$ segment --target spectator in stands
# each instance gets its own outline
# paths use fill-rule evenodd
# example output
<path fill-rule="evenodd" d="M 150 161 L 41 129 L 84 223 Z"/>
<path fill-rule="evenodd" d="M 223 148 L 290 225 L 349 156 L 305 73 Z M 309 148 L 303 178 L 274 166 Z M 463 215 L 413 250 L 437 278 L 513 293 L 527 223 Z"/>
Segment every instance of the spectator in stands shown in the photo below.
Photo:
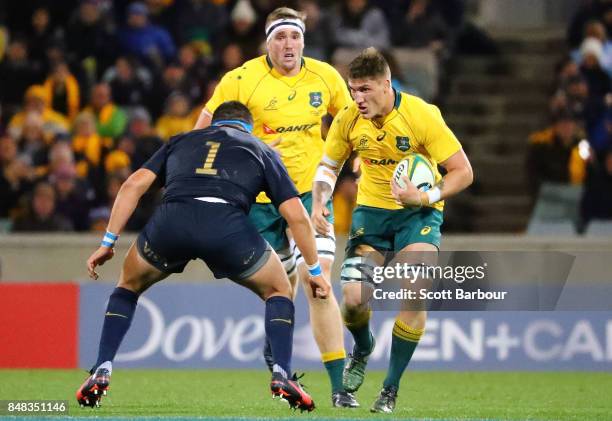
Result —
<path fill-rule="evenodd" d="M 600 41 L 602 46 L 602 53 L 599 59 L 601 66 L 611 78 L 612 76 L 612 43 L 607 35 L 605 26 L 599 20 L 593 20 L 588 23 L 585 30 L 585 39 L 594 38 Z M 577 49 L 572 53 L 578 63 L 582 61 L 581 53 L 581 49 Z"/>
<path fill-rule="evenodd" d="M 43 84 L 45 90 L 46 100 L 46 106 L 59 113 L 68 117 L 69 121 L 74 120 L 80 108 L 80 89 L 77 79 L 71 74 L 66 62 L 60 61 L 54 65 L 51 73 Z"/>
<path fill-rule="evenodd" d="M 122 109 L 112 102 L 111 91 L 110 86 L 106 83 L 102 82 L 95 85 L 92 89 L 90 105 L 83 110 L 94 114 L 96 122 L 97 133 L 103 137 L 116 138 L 124 132 L 128 119 L 126 114 Z"/>
<path fill-rule="evenodd" d="M 168 98 L 166 102 L 165 113 L 157 120 L 155 128 L 156 132 L 163 140 L 167 141 L 170 137 L 180 133 L 190 131 L 193 127 L 193 121 L 190 112 L 189 101 L 185 96 L 179 93 L 173 93 Z"/>
<path fill-rule="evenodd" d="M 41 77 L 40 70 L 29 58 L 27 45 L 25 41 L 19 38 L 14 38 L 9 45 L 4 60 L 0 61 L 0 80 L 3 81 L 0 91 L 0 101 L 2 104 L 4 113 L 9 117 L 13 115 L 17 111 L 21 104 L 24 92 Z M 10 81 L 10 83 L 5 82 Z"/>
<path fill-rule="evenodd" d="M 115 174 L 108 176 L 104 199 L 100 205 L 90 210 L 89 216 L 90 228 L 93 231 L 105 232 L 113 205 L 120 188 L 125 179 L 125 178 Z"/>
<path fill-rule="evenodd" d="M 197 50 L 193 44 L 185 44 L 179 49 L 178 62 L 185 72 L 187 79 L 195 81 L 200 91 L 200 101 L 202 100 L 201 96 L 205 89 L 206 82 L 209 78 L 209 72 L 208 68 L 213 59 L 209 59 L 209 63 L 206 62 Z"/>
<path fill-rule="evenodd" d="M 602 69 L 601 62 L 603 59 L 603 44 L 596 38 L 590 37 L 585 39 L 581 45 L 580 50 L 581 61 L 580 64 L 580 70 L 587 82 L 589 94 L 598 97 L 602 97 L 611 91 L 610 76 Z"/>
<path fill-rule="evenodd" d="M 109 66 L 116 51 L 115 42 L 109 23 L 103 17 L 99 0 L 82 0 L 78 10 L 69 21 L 66 28 L 66 42 L 70 57 L 79 63 L 86 75 L 88 87 L 94 84 L 98 75 Z"/>
<path fill-rule="evenodd" d="M 164 105 L 169 95 L 175 92 L 179 92 L 183 94 L 189 99 L 190 103 L 200 103 L 202 95 L 198 81 L 191 79 L 187 74 L 184 68 L 177 63 L 170 63 L 164 70 L 161 79 L 157 80 L 154 84 L 150 100 L 147 107 L 155 118 L 159 117 L 163 112 Z"/>
<path fill-rule="evenodd" d="M 590 106 L 589 92 L 587 82 L 581 74 L 576 76 L 570 76 L 560 88 L 553 96 L 550 103 L 550 110 L 553 115 L 559 112 L 563 112 L 568 109 L 579 122 L 583 126 Z"/>
<path fill-rule="evenodd" d="M 260 46 L 263 41 L 261 36 L 262 30 L 256 26 L 257 16 L 255 11 L 248 0 L 239 0 L 232 10 L 230 17 L 230 26 L 225 37 L 226 43 L 235 43 L 241 46 L 243 50 L 246 60 L 250 59 L 260 55 Z"/>
<path fill-rule="evenodd" d="M 139 66 L 136 60 L 125 56 L 121 56 L 116 59 L 114 67 L 108 68 L 102 79 L 110 85 L 112 97 L 117 104 L 125 108 L 129 108 L 142 105 L 148 97 L 151 83 L 151 73 L 145 68 Z"/>
<path fill-rule="evenodd" d="M 61 39 L 61 32 L 52 26 L 48 9 L 44 7 L 40 7 L 33 10 L 31 17 L 31 23 L 27 33 L 27 41 L 30 48 L 30 59 L 35 62 L 40 66 L 44 66 L 46 64 L 47 60 L 46 50 L 51 44 Z"/>
<path fill-rule="evenodd" d="M 390 40 L 389 27 L 382 11 L 370 4 L 369 0 L 343 0 L 336 10 L 332 20 L 332 25 L 335 33 L 334 38 L 336 46 L 340 47 L 360 49 L 366 48 L 372 46 L 380 50 L 387 49 L 390 45 Z"/>
<path fill-rule="evenodd" d="M 585 177 L 585 159 L 581 156 L 579 146 L 580 138 L 576 121 L 569 111 L 560 112 L 554 117 L 552 126 L 542 131 L 534 133 L 529 137 L 529 148 L 527 158 L 527 167 L 530 192 L 534 198 L 543 182 L 571 184 L 582 184 Z"/>
<path fill-rule="evenodd" d="M 45 172 L 39 168 L 47 165 L 48 161 L 48 155 L 50 139 L 44 135 L 43 120 L 39 114 L 32 112 L 26 116 L 21 134 L 18 140 L 18 147 L 20 159 L 33 167 L 38 168 L 38 172 Z"/>
<path fill-rule="evenodd" d="M 584 192 L 581 204 L 581 210 L 582 224 L 585 228 L 592 219 L 612 219 L 612 147 L 604 154 L 594 159 L 588 167 L 587 175 Z"/>
<path fill-rule="evenodd" d="M 219 79 L 222 78 L 225 73 L 234 69 L 241 65 L 245 61 L 245 57 L 241 47 L 238 43 L 232 42 L 225 45 L 221 52 L 218 65 L 213 67 L 211 71 L 214 77 Z"/>
<path fill-rule="evenodd" d="M 11 134 L 15 138 L 20 138 L 26 118 L 29 114 L 36 114 L 41 118 L 43 126 L 43 130 L 47 138 L 51 138 L 59 133 L 67 133 L 69 129 L 69 124 L 65 116 L 49 108 L 46 104 L 46 89 L 41 85 L 32 85 L 26 92 L 24 98 L 24 105 L 23 110 L 14 115 L 10 121 L 8 128 Z"/>
<path fill-rule="evenodd" d="M 397 16 L 391 25 L 394 45 L 415 48 L 431 48 L 435 51 L 441 51 L 446 47 L 448 34 L 448 29 L 444 21 L 430 4 L 429 0 L 411 0 L 403 14 Z"/>
<path fill-rule="evenodd" d="M 177 10 L 176 15 L 176 19 L 173 32 L 176 34 L 176 41 L 180 44 L 184 44 L 189 43 L 194 45 L 201 53 L 209 56 L 213 54 L 214 47 L 220 43 L 223 34 L 228 22 L 228 13 L 225 5 L 218 2 L 207 0 L 186 0 L 176 3 Z"/>
<path fill-rule="evenodd" d="M 301 0 L 299 3 L 299 9 L 306 13 L 306 31 L 304 35 L 304 56 L 311 57 L 323 61 L 329 61 L 333 46 L 333 31 L 331 26 L 330 17 L 328 13 L 320 8 L 319 3 L 315 0 Z"/>
<path fill-rule="evenodd" d="M 154 25 L 149 22 L 148 15 L 148 8 L 146 4 L 141 2 L 135 2 L 128 5 L 127 16 L 127 25 L 118 31 L 118 38 L 122 52 L 129 55 L 134 55 L 143 62 L 156 69 L 162 69 L 164 65 L 174 59 L 176 52 L 176 47 L 169 33 L 165 28 Z"/>
<path fill-rule="evenodd" d="M 72 148 L 74 152 L 77 166 L 77 173 L 79 177 L 88 178 L 93 182 L 95 178 L 100 177 L 104 175 L 102 168 L 102 160 L 107 151 L 112 148 L 112 140 L 109 138 L 104 138 L 97 133 L 96 128 L 96 121 L 94 115 L 90 112 L 86 111 L 79 114 L 75 121 L 75 128 L 72 143 Z"/>
<path fill-rule="evenodd" d="M 86 180 L 77 177 L 76 168 L 74 163 L 65 163 L 55 168 L 50 174 L 49 179 L 50 183 L 55 187 L 56 195 L 56 212 L 65 218 L 70 221 L 76 231 L 84 231 L 89 229 L 89 212 L 92 203 L 95 197 L 94 191 Z"/>
<path fill-rule="evenodd" d="M 39 182 L 34 189 L 32 200 L 30 205 L 26 212 L 15 220 L 12 230 L 15 232 L 71 231 L 73 227 L 67 219 L 57 213 L 55 209 L 56 203 L 56 196 L 54 188 L 48 182 Z"/>
<path fill-rule="evenodd" d="M 128 135 L 133 141 L 134 148 L 130 158 L 133 172 L 138 169 L 163 145 L 163 141 L 159 138 L 151 124 L 151 117 L 147 110 L 141 107 L 135 110 L 132 114 L 128 129 Z"/>
<path fill-rule="evenodd" d="M 20 197 L 25 193 L 31 189 L 34 177 L 34 173 L 31 167 L 17 156 L 17 143 L 11 136 L 7 134 L 0 135 L 0 218 L 7 218 L 17 206 Z"/>

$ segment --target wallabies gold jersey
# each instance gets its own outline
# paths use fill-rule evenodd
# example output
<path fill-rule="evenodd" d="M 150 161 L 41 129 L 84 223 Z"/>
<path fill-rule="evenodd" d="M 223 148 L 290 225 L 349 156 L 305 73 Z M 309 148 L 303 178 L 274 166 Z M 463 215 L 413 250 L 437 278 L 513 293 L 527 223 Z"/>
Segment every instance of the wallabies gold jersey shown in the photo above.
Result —
<path fill-rule="evenodd" d="M 363 118 L 354 102 L 341 110 L 334 120 L 328 134 L 325 145 L 325 157 L 332 161 L 327 163 L 340 167 L 353 150 L 361 157 L 361 176 L 356 204 L 393 210 L 402 208 L 393 198 L 389 184 L 397 164 L 410 153 L 415 152 L 425 155 L 433 164 L 436 182 L 442 178 L 437 168 L 437 163 L 444 161 L 461 149 L 460 143 L 445 123 L 438 108 L 414 96 L 396 91 L 394 108 L 384 119 L 382 124 Z M 439 210 L 443 210 L 443 201 L 430 205 Z"/>
<path fill-rule="evenodd" d="M 253 134 L 268 144 L 277 141 L 280 137 L 280 143 L 275 147 L 281 152 L 281 158 L 300 194 L 311 191 L 315 172 L 322 157 L 324 144 L 321 134 L 321 118 L 328 113 L 333 116 L 351 101 L 345 82 L 336 70 L 329 64 L 309 58 L 303 58 L 301 69 L 297 75 L 289 77 L 279 74 L 273 67 L 267 56 L 261 56 L 245 63 L 240 67 L 225 74 L 205 107 L 212 113 L 223 102 L 231 100 L 240 101 L 248 107 L 254 118 Z M 270 202 L 263 194 L 258 197 L 258 202 Z"/>

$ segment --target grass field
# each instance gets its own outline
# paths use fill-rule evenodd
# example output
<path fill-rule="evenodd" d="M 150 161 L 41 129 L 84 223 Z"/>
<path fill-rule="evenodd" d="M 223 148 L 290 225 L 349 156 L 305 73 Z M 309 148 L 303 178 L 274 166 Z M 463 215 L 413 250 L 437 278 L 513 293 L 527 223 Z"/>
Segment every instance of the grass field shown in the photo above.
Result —
<path fill-rule="evenodd" d="M 369 372 L 362 388 L 357 395 L 362 407 L 355 410 L 331 409 L 328 383 L 324 372 L 310 372 L 302 379 L 318 405 L 313 413 L 292 412 L 284 403 L 271 400 L 268 390 L 269 376 L 264 371 L 190 370 L 127 370 L 115 369 L 108 397 L 103 398 L 101 409 L 79 408 L 74 397 L 74 392 L 84 379 L 84 372 L 75 370 L 0 370 L 0 400 L 21 399 L 69 399 L 71 417 L 146 417 L 153 419 L 172 417 L 189 418 L 300 418 L 317 420 L 334 418 L 409 419 L 574 420 L 612 420 L 612 374 L 603 373 L 465 372 L 408 372 L 401 386 L 396 412 L 390 416 L 369 413 L 369 408 L 378 391 L 383 376 L 382 372 Z"/>

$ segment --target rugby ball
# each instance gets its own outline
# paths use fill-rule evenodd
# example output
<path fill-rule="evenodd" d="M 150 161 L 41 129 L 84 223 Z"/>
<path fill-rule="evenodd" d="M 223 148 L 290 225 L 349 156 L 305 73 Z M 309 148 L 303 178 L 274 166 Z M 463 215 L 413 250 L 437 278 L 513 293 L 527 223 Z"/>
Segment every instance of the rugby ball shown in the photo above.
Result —
<path fill-rule="evenodd" d="M 405 188 L 405 184 L 401 177 L 405 176 L 421 191 L 426 191 L 432 188 L 435 182 L 435 176 L 432 164 L 423 154 L 413 153 L 406 158 L 400 161 L 396 167 L 393 174 L 393 178 L 400 187 Z"/>

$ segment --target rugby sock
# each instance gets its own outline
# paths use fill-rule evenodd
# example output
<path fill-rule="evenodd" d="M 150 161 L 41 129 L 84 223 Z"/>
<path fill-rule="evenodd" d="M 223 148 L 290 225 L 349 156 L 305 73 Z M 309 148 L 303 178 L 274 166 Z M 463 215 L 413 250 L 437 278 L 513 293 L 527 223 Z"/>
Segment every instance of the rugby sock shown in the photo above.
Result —
<path fill-rule="evenodd" d="M 273 372 L 277 372 L 282 374 L 286 377 L 291 376 L 291 371 L 290 362 L 292 353 L 294 322 L 294 304 L 290 299 L 280 296 L 274 296 L 266 300 L 265 315 L 265 329 L 268 342 L 269 341 L 274 361 Z"/>
<path fill-rule="evenodd" d="M 139 295 L 125 288 L 117 287 L 110 296 L 105 317 L 99 346 L 98 357 L 94 369 L 104 362 L 108 361 L 112 362 L 119 347 L 124 337 L 130 326 L 136 307 Z"/>
<path fill-rule="evenodd" d="M 372 334 L 371 334 L 369 326 L 369 320 L 371 316 L 371 311 L 367 311 L 354 315 L 350 314 L 345 308 L 343 314 L 343 318 L 345 325 L 352 335 L 358 352 L 363 355 L 368 355 L 372 352 L 373 342 Z"/>
<path fill-rule="evenodd" d="M 331 383 L 332 393 L 344 391 L 343 383 L 342 379 L 345 362 L 345 358 L 346 354 L 344 349 L 339 351 L 323 353 L 322 356 L 322 360 L 327 371 Z"/>
<path fill-rule="evenodd" d="M 390 360 L 387 375 L 383 383 L 383 387 L 394 386 L 399 388 L 399 383 L 403 373 L 408 364 L 411 359 L 413 354 L 424 331 L 425 330 L 412 328 L 397 318 L 393 327 L 392 342 Z"/>

